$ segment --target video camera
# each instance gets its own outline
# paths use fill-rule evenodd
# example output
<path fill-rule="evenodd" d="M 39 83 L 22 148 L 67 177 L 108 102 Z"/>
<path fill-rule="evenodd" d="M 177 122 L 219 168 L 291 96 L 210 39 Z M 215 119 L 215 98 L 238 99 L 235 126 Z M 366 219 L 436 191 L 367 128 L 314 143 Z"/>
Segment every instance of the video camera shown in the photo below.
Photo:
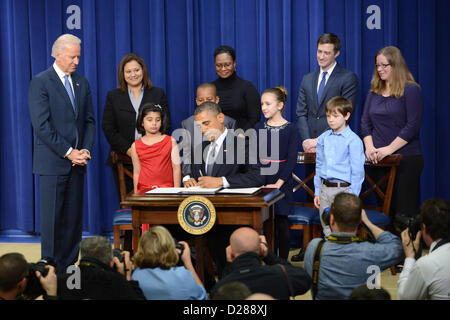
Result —
<path fill-rule="evenodd" d="M 47 265 L 50 265 L 56 268 L 56 263 L 54 259 L 50 257 L 46 257 L 35 263 L 29 263 L 29 272 L 27 276 L 28 280 L 27 283 L 26 288 L 22 294 L 28 299 L 35 299 L 41 295 L 45 294 L 45 290 L 43 289 L 39 279 L 36 276 L 36 271 L 39 271 L 43 277 L 46 277 L 48 273 Z"/>

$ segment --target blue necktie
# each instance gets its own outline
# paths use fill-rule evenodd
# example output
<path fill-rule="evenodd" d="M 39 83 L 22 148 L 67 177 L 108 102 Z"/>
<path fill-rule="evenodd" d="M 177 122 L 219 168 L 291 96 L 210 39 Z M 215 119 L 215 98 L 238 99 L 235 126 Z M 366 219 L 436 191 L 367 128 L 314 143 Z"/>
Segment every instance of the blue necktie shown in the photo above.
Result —
<path fill-rule="evenodd" d="M 71 101 L 75 116 L 76 119 L 77 117 L 77 111 L 75 106 L 73 93 L 72 90 L 70 83 L 68 79 L 68 75 L 65 75 L 64 77 L 65 81 L 64 82 L 65 88 Z M 78 132 L 76 129 L 75 136 L 75 148 L 78 148 Z"/>
<path fill-rule="evenodd" d="M 323 94 L 323 93 L 326 82 L 326 77 L 327 73 L 326 70 L 323 74 L 322 79 L 320 83 L 317 95 L 318 95 L 318 103 L 319 105 Z"/>
<path fill-rule="evenodd" d="M 77 115 L 77 111 L 75 105 L 74 98 L 72 90 L 68 77 L 68 75 L 65 75 L 64 78 L 65 81 L 64 82 L 65 88 L 68 94 L 70 100 L 72 104 L 73 109 L 76 117 Z"/>

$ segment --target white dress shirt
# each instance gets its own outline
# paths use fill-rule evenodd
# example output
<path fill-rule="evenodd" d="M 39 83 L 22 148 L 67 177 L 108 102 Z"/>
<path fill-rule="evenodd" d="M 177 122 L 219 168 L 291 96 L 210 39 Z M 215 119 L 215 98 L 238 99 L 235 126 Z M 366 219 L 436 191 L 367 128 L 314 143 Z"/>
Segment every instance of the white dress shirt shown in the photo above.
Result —
<path fill-rule="evenodd" d="M 430 253 L 422 257 L 416 261 L 414 258 L 406 258 L 403 269 L 398 281 L 398 289 L 397 293 L 400 300 L 424 299 L 428 298 L 433 300 L 450 299 L 450 243 L 447 243 L 433 250 L 440 239 L 433 242 L 430 247 Z"/>
<path fill-rule="evenodd" d="M 331 67 L 326 71 L 327 73 L 325 77 L 325 87 L 326 85 L 326 84 L 333 71 L 337 64 L 337 62 L 336 61 L 332 67 Z M 320 69 L 320 73 L 318 78 L 317 87 L 317 92 L 318 92 L 320 84 L 322 80 L 322 78 L 324 71 L 321 67 Z"/>

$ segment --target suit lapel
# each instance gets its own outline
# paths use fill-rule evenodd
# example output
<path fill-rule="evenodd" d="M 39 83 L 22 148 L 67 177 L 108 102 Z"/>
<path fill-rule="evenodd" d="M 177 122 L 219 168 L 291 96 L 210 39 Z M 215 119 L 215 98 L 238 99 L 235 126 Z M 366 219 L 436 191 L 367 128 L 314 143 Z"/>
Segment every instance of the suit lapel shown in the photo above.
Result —
<path fill-rule="evenodd" d="M 72 74 L 72 80 L 73 88 L 75 96 L 74 98 L 76 111 L 76 116 L 77 118 L 80 111 L 81 102 L 80 95 L 81 97 L 80 79 L 78 75 L 78 74 L 73 73 L 75 74 Z"/>
<path fill-rule="evenodd" d="M 66 103 L 66 107 L 69 108 L 74 115 L 75 118 L 76 116 L 73 109 L 72 104 L 69 97 L 67 92 L 62 82 L 59 78 L 56 72 L 53 67 L 51 67 L 50 78 L 50 79 L 53 83 L 56 92 L 60 93 L 61 97 L 62 96 Z M 76 96 L 79 96 L 79 94 L 77 95 L 75 91 Z M 75 96 L 75 101 L 77 99 Z"/>
<path fill-rule="evenodd" d="M 317 70 L 316 70 L 313 77 L 312 86 L 311 92 L 312 92 L 313 105 L 314 105 L 316 110 L 318 109 L 320 104 L 317 103 L 318 99 L 317 91 L 318 85 L 318 80 L 320 73 L 320 68 Z"/>
<path fill-rule="evenodd" d="M 131 97 L 129 96 L 128 87 L 125 92 L 122 92 L 121 97 L 122 101 L 120 105 L 119 106 L 120 109 L 129 112 L 136 113 L 131 101 Z M 145 91 L 144 89 L 144 93 L 145 95 Z M 142 101 L 144 100 L 143 98 Z"/>
<path fill-rule="evenodd" d="M 336 64 L 336 65 L 325 86 L 324 89 L 321 100 L 319 105 L 322 105 L 327 95 L 327 93 L 337 80 L 339 76 L 340 70 L 340 68 L 338 64 Z M 326 99 L 327 101 L 330 99 Z"/>
<path fill-rule="evenodd" d="M 232 139 L 230 140 L 234 140 L 234 135 L 229 132 L 231 131 L 228 131 L 227 135 L 224 140 L 217 154 L 216 159 L 217 160 L 221 159 L 219 160 L 222 162 L 217 164 L 215 160 L 212 171 L 212 176 L 217 177 L 217 176 L 221 176 L 223 175 L 218 173 L 220 173 L 220 169 L 224 167 L 227 163 L 227 153 L 229 152 L 233 152 L 233 150 L 227 150 L 227 140 Z M 233 145 L 235 149 L 236 148 L 235 141 L 233 141 Z M 234 161 L 236 160 L 235 158 Z"/>

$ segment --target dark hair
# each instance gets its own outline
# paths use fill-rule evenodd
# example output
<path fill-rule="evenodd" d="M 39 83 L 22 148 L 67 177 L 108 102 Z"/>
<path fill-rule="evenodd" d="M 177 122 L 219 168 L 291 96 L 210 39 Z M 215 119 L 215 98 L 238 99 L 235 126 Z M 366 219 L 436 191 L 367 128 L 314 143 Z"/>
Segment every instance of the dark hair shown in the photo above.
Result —
<path fill-rule="evenodd" d="M 362 203 L 361 199 L 355 195 L 350 193 L 342 192 L 336 195 L 331 206 L 330 212 L 334 217 L 335 220 L 341 231 L 351 231 L 357 229 L 357 228 L 361 221 Z"/>
<path fill-rule="evenodd" d="M 326 113 L 330 113 L 337 112 L 341 113 L 344 117 L 349 113 L 351 114 L 353 111 L 353 107 L 351 102 L 347 99 L 343 97 L 338 96 L 329 100 L 326 104 Z"/>
<path fill-rule="evenodd" d="M 143 76 L 142 83 L 144 88 L 150 88 L 153 86 L 151 81 L 150 78 L 149 73 L 144 60 L 142 57 L 137 54 L 133 53 L 129 53 L 124 56 L 121 61 L 118 70 L 118 83 L 119 89 L 124 93 L 127 89 L 127 84 L 125 80 L 124 73 L 124 68 L 127 63 L 131 61 L 136 61 L 141 67 L 143 72 Z"/>
<path fill-rule="evenodd" d="M 146 132 L 142 124 L 145 117 L 149 112 L 159 112 L 161 117 L 161 126 L 159 132 L 163 133 L 167 132 L 168 128 L 167 117 L 164 110 L 163 109 L 159 104 L 156 104 L 151 102 L 147 102 L 140 107 L 136 123 L 136 128 L 139 133 L 144 136 Z"/>
<path fill-rule="evenodd" d="M 442 239 L 450 239 L 450 202 L 446 200 L 438 198 L 430 199 L 423 202 L 420 212 L 420 219 L 421 223 L 425 224 L 427 233 L 433 240 Z"/>
<path fill-rule="evenodd" d="M 281 113 L 284 109 L 287 98 L 287 89 L 283 86 L 275 86 L 277 87 L 267 89 L 262 93 L 271 93 L 275 95 L 277 99 L 278 102 L 282 102 L 283 104 L 283 109 L 281 109 Z"/>
<path fill-rule="evenodd" d="M 233 62 L 236 61 L 236 55 L 235 50 L 231 47 L 226 45 L 222 45 L 218 47 L 217 47 L 214 52 L 214 59 L 217 55 L 225 53 L 231 56 Z"/>
<path fill-rule="evenodd" d="M 377 288 L 369 289 L 366 284 L 362 284 L 354 289 L 350 295 L 348 300 L 391 300 L 391 297 L 388 291 L 387 291 L 383 288 L 382 287 L 378 289 Z"/>
<path fill-rule="evenodd" d="M 319 38 L 317 42 L 317 46 L 320 44 L 333 44 L 334 46 L 334 53 L 336 54 L 341 48 L 341 42 L 337 35 L 333 33 L 325 33 Z"/>
<path fill-rule="evenodd" d="M 220 107 L 217 103 L 211 101 L 208 101 L 204 102 L 198 106 L 196 108 L 194 111 L 194 115 L 197 115 L 204 111 L 208 111 L 216 115 L 217 115 L 223 112 L 222 111 Z"/>
<path fill-rule="evenodd" d="M 203 89 L 210 88 L 214 90 L 214 92 L 217 92 L 217 89 L 214 83 L 210 82 L 205 82 L 201 83 L 197 88 L 197 92 L 199 89 Z M 217 96 L 217 93 L 216 94 Z"/>
<path fill-rule="evenodd" d="M 13 289 L 24 277 L 28 275 L 29 271 L 29 266 L 23 255 L 19 253 L 7 253 L 0 257 L 0 291 L 9 291 Z"/>

